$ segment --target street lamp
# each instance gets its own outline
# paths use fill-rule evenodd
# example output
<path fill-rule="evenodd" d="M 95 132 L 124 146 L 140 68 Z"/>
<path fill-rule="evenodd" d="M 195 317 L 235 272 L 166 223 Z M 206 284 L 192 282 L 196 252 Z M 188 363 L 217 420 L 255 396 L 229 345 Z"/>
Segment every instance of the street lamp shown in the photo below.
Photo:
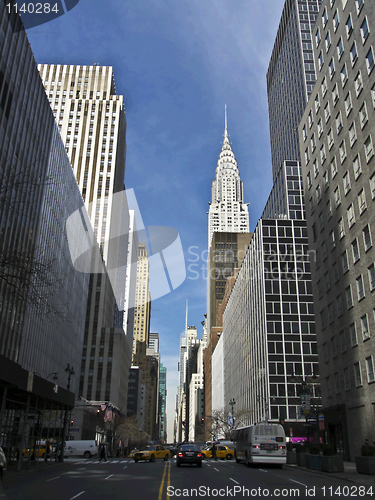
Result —
<path fill-rule="evenodd" d="M 236 403 L 233 397 L 229 402 L 229 404 L 231 407 L 231 423 L 230 425 L 233 429 L 234 421 L 234 409 L 233 411 L 234 406 Z"/>
<path fill-rule="evenodd" d="M 257 399 L 257 400 L 259 403 L 262 399 L 265 403 L 265 423 L 268 424 L 269 412 L 269 404 L 268 399 L 264 398 L 266 397 L 260 396 L 258 394 Z M 274 397 L 276 396 L 272 396 L 272 401 L 274 402 L 276 398 Z"/>
<path fill-rule="evenodd" d="M 66 435 L 66 430 L 67 420 L 68 410 L 67 406 L 65 406 L 64 415 L 63 429 L 62 436 L 61 451 L 59 457 L 59 462 L 63 462 L 64 460 L 65 443 Z M 68 373 L 68 378 L 67 389 L 69 392 L 70 386 L 71 376 L 76 375 L 72 366 L 71 368 L 68 362 L 66 369 L 65 367 L 65 372 Z"/>

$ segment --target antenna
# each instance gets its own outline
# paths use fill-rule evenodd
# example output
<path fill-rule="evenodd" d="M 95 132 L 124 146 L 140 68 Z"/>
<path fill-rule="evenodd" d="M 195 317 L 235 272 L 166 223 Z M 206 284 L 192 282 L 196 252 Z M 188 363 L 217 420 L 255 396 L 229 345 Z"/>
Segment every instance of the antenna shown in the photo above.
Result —
<path fill-rule="evenodd" d="M 188 319 L 188 300 L 186 300 L 186 313 L 185 328 L 185 335 L 187 335 L 187 331 Z"/>
<path fill-rule="evenodd" d="M 225 103 L 225 130 L 227 130 L 227 107 Z"/>

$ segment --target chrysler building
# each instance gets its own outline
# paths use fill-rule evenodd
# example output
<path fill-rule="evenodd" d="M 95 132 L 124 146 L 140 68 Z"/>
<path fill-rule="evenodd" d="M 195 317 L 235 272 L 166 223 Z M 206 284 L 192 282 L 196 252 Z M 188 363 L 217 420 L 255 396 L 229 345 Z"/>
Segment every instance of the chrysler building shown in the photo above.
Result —
<path fill-rule="evenodd" d="M 249 232 L 249 217 L 247 204 L 243 204 L 243 184 L 240 178 L 239 172 L 236 160 L 230 144 L 228 133 L 226 106 L 225 109 L 225 124 L 224 139 L 222 148 L 217 165 L 215 178 L 212 183 L 212 202 L 209 207 L 208 238 L 208 247 L 211 247 L 213 232 L 237 233 L 242 232 Z"/>

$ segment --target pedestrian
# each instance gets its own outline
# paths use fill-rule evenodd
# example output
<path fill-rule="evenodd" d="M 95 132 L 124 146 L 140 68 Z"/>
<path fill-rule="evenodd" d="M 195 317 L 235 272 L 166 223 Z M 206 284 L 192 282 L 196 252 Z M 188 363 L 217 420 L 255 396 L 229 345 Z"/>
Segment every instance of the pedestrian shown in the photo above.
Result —
<path fill-rule="evenodd" d="M 100 462 L 101 462 L 103 458 L 105 462 L 106 460 L 107 462 L 106 456 L 106 452 L 105 447 L 106 446 L 102 445 L 100 455 Z"/>
<path fill-rule="evenodd" d="M 216 447 L 215 442 L 212 447 L 212 458 L 216 460 L 217 460 L 216 449 Z"/>

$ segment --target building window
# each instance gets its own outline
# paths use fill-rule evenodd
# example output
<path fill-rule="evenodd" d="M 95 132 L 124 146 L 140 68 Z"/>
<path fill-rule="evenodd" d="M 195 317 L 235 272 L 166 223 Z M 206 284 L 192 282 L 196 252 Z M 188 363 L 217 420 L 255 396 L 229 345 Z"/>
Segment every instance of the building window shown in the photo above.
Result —
<path fill-rule="evenodd" d="M 339 97 L 338 84 L 336 83 L 332 91 L 332 93 L 333 105 L 335 106 L 339 99 Z"/>
<path fill-rule="evenodd" d="M 333 270 L 334 282 L 336 284 L 339 279 L 339 267 L 337 262 L 334 262 L 333 266 Z"/>
<path fill-rule="evenodd" d="M 334 195 L 336 209 L 341 203 L 341 199 L 339 186 L 338 185 L 334 191 Z"/>
<path fill-rule="evenodd" d="M 354 80 L 354 84 L 356 92 L 356 96 L 358 97 L 361 92 L 363 88 L 363 82 L 361 74 L 361 70 L 360 72 L 359 70 Z"/>
<path fill-rule="evenodd" d="M 351 385 L 350 376 L 349 368 L 346 367 L 344 370 L 344 386 L 346 391 L 351 389 Z"/>
<path fill-rule="evenodd" d="M 368 223 L 363 230 L 362 233 L 363 234 L 364 246 L 366 253 L 372 246 L 372 240 L 370 230 Z"/>
<path fill-rule="evenodd" d="M 317 93 L 315 97 L 315 110 L 316 114 L 318 112 L 320 108 L 320 104 L 319 93 Z"/>
<path fill-rule="evenodd" d="M 309 148 L 306 148 L 305 151 L 305 161 L 306 165 L 308 164 L 310 159 Z"/>
<path fill-rule="evenodd" d="M 343 163 L 346 158 L 347 154 L 346 155 L 346 150 L 345 141 L 343 140 L 339 146 L 339 148 L 340 162 Z"/>
<path fill-rule="evenodd" d="M 350 55 L 352 67 L 355 64 L 358 58 L 358 54 L 356 44 L 356 42 L 354 41 L 350 49 Z"/>
<path fill-rule="evenodd" d="M 320 138 L 323 132 L 322 119 L 320 118 L 317 124 L 318 136 Z"/>
<path fill-rule="evenodd" d="M 322 23 L 324 29 L 328 21 L 327 9 L 325 7 L 324 10 L 322 14 Z"/>
<path fill-rule="evenodd" d="M 335 235 L 334 230 L 332 230 L 329 234 L 330 246 L 332 251 L 336 246 L 335 237 Z"/>
<path fill-rule="evenodd" d="M 368 116 L 367 111 L 366 102 L 364 102 L 361 107 L 359 111 L 359 113 L 361 128 L 363 129 L 366 124 L 368 120 Z"/>
<path fill-rule="evenodd" d="M 362 380 L 360 363 L 359 362 L 355 362 L 357 363 L 354 363 L 354 372 L 355 382 L 357 387 L 362 386 Z"/>
<path fill-rule="evenodd" d="M 313 121 L 312 111 L 310 110 L 309 114 L 308 115 L 308 120 L 309 128 L 311 128 L 314 122 Z"/>
<path fill-rule="evenodd" d="M 338 317 L 342 316 L 344 311 L 343 310 L 343 304 L 341 295 L 339 295 L 336 299 L 336 305 Z"/>
<path fill-rule="evenodd" d="M 368 383 L 371 383 L 375 381 L 374 370 L 373 358 L 374 357 L 370 356 L 366 358 L 366 365 L 367 371 Z"/>
<path fill-rule="evenodd" d="M 366 56 L 366 62 L 368 74 L 370 74 L 372 70 L 374 67 L 374 57 L 373 48 L 371 47 L 368 52 Z"/>
<path fill-rule="evenodd" d="M 352 241 L 351 245 L 352 247 L 353 263 L 355 264 L 360 258 L 360 254 L 359 250 L 358 239 L 356 238 Z"/>
<path fill-rule="evenodd" d="M 347 349 L 346 333 L 343 329 L 340 333 L 340 340 L 341 348 L 341 352 L 345 352 Z"/>
<path fill-rule="evenodd" d="M 316 145 L 315 134 L 312 134 L 311 138 L 310 142 L 311 140 L 311 145 L 312 153 L 315 149 Z"/>
<path fill-rule="evenodd" d="M 347 195 L 347 194 L 350 190 L 351 189 L 350 176 L 348 171 L 346 171 L 343 177 L 343 182 L 345 195 Z"/>
<path fill-rule="evenodd" d="M 349 269 L 349 262 L 348 257 L 347 250 L 345 250 L 342 255 L 342 262 L 343 274 L 345 274 Z"/>
<path fill-rule="evenodd" d="M 337 47 L 338 59 L 340 60 L 342 56 L 344 51 L 344 47 L 343 42 L 341 36 L 338 42 Z"/>
<path fill-rule="evenodd" d="M 331 80 L 333 76 L 335 72 L 335 70 L 334 59 L 332 57 L 329 63 L 329 72 L 330 78 Z"/>
<path fill-rule="evenodd" d="M 334 139 L 332 129 L 331 129 L 328 131 L 327 138 L 329 150 L 331 149 L 334 143 Z"/>
<path fill-rule="evenodd" d="M 328 189 L 329 185 L 329 180 L 328 171 L 325 171 L 323 175 L 323 182 L 324 190 L 326 191 Z"/>
<path fill-rule="evenodd" d="M 341 134 L 340 133 L 343 127 L 343 125 L 341 111 L 336 115 L 335 119 L 337 134 Z"/>
<path fill-rule="evenodd" d="M 314 177 L 315 178 L 317 177 L 319 173 L 319 169 L 318 164 L 316 159 L 313 163 L 313 167 Z"/>
<path fill-rule="evenodd" d="M 310 189 L 312 185 L 311 176 L 311 172 L 309 171 L 307 175 L 307 185 L 308 189 Z"/>
<path fill-rule="evenodd" d="M 324 97 L 327 91 L 327 86 L 326 77 L 324 77 L 321 84 L 322 96 Z"/>
<path fill-rule="evenodd" d="M 306 141 L 307 137 L 307 129 L 306 125 L 304 125 L 303 130 L 303 140 Z"/>
<path fill-rule="evenodd" d="M 329 199 L 326 205 L 327 213 L 327 220 L 330 220 L 332 216 L 332 204 L 330 199 Z"/>
<path fill-rule="evenodd" d="M 321 188 L 319 183 L 316 188 L 316 197 L 317 205 L 321 200 Z"/>
<path fill-rule="evenodd" d="M 350 284 L 346 289 L 346 293 L 347 307 L 348 310 L 353 307 L 353 302 L 351 286 Z"/>
<path fill-rule="evenodd" d="M 324 228 L 325 224 L 324 223 L 324 217 L 323 212 L 320 212 L 318 220 L 319 222 L 319 228 L 320 232 L 322 232 Z"/>
<path fill-rule="evenodd" d="M 357 11 L 358 16 L 364 4 L 364 0 L 355 0 Z"/>
<path fill-rule="evenodd" d="M 315 35 L 316 45 L 317 46 L 318 46 L 321 40 L 320 28 L 318 26 L 318 28 Z"/>
<path fill-rule="evenodd" d="M 369 34 L 369 29 L 368 24 L 367 17 L 365 17 L 361 25 L 360 30 L 363 44 L 366 41 Z"/>
<path fill-rule="evenodd" d="M 354 120 L 349 128 L 349 135 L 350 145 L 352 148 L 357 139 L 356 129 L 355 127 L 355 123 Z"/>
<path fill-rule="evenodd" d="M 370 185 L 370 190 L 373 201 L 375 198 L 375 174 L 373 174 L 369 181 Z"/>
<path fill-rule="evenodd" d="M 368 318 L 367 313 L 361 317 L 361 326 L 363 339 L 364 341 L 370 338 L 370 333 L 369 329 Z"/>
<path fill-rule="evenodd" d="M 348 75 L 347 70 L 346 63 L 345 63 L 342 68 L 340 73 L 342 85 L 344 87 L 348 79 Z"/>
<path fill-rule="evenodd" d="M 338 222 L 338 224 L 339 236 L 340 240 L 345 236 L 345 232 L 344 221 L 343 217 L 341 217 Z"/>
<path fill-rule="evenodd" d="M 334 378 L 335 390 L 335 394 L 337 394 L 341 393 L 341 388 L 340 386 L 339 375 L 337 371 L 335 374 L 334 372 Z"/>
<path fill-rule="evenodd" d="M 357 287 L 357 291 L 358 301 L 362 300 L 365 296 L 364 284 L 362 275 L 360 275 L 356 280 Z"/>
<path fill-rule="evenodd" d="M 331 45 L 331 41 L 330 32 L 328 31 L 326 36 L 325 39 L 326 51 L 327 53 Z"/>
<path fill-rule="evenodd" d="M 345 98 L 344 102 L 345 106 L 346 116 L 348 116 L 352 109 L 352 104 L 351 95 L 350 91 L 349 91 Z"/>
<path fill-rule="evenodd" d="M 358 197 L 358 203 L 360 215 L 366 210 L 367 206 L 366 201 L 364 188 L 359 192 Z"/>
<path fill-rule="evenodd" d="M 353 323 L 349 326 L 349 330 L 351 342 L 351 346 L 353 347 L 357 345 L 358 345 L 358 341 L 356 328 L 356 324 L 354 323 Z"/>
<path fill-rule="evenodd" d="M 324 62 L 323 53 L 321 50 L 318 56 L 318 64 L 319 70 L 321 70 L 323 66 Z"/>
<path fill-rule="evenodd" d="M 334 321 L 334 308 L 332 303 L 331 302 L 328 306 L 328 312 L 329 324 L 332 324 Z M 333 353 L 332 351 L 332 356 L 335 357 Z M 336 355 L 337 357 L 337 353 L 336 351 Z"/>
<path fill-rule="evenodd" d="M 373 265 L 372 263 L 368 269 L 368 272 L 370 289 L 372 292 L 375 288 L 375 267 L 374 262 Z"/>
<path fill-rule="evenodd" d="M 320 156 L 321 162 L 323 165 L 326 159 L 326 154 L 325 145 L 323 144 L 320 149 Z"/>
<path fill-rule="evenodd" d="M 338 11 L 336 10 L 333 16 L 333 23 L 334 31 L 336 31 L 339 25 L 339 18 Z"/>
<path fill-rule="evenodd" d="M 371 135 L 369 135 L 365 141 L 364 143 L 364 147 L 367 164 L 369 162 L 374 154 L 372 139 Z"/>
<path fill-rule="evenodd" d="M 324 262 L 326 260 L 328 255 L 326 242 L 325 239 L 322 243 L 322 247 L 321 245 L 322 251 L 322 258 Z"/>
<path fill-rule="evenodd" d="M 346 29 L 347 37 L 348 39 L 351 35 L 353 31 L 353 25 L 351 15 L 350 13 L 346 22 Z"/>
<path fill-rule="evenodd" d="M 353 168 L 355 180 L 357 180 L 360 175 L 361 175 L 362 171 L 360 159 L 359 155 L 356 155 L 356 156 L 353 161 Z"/>

